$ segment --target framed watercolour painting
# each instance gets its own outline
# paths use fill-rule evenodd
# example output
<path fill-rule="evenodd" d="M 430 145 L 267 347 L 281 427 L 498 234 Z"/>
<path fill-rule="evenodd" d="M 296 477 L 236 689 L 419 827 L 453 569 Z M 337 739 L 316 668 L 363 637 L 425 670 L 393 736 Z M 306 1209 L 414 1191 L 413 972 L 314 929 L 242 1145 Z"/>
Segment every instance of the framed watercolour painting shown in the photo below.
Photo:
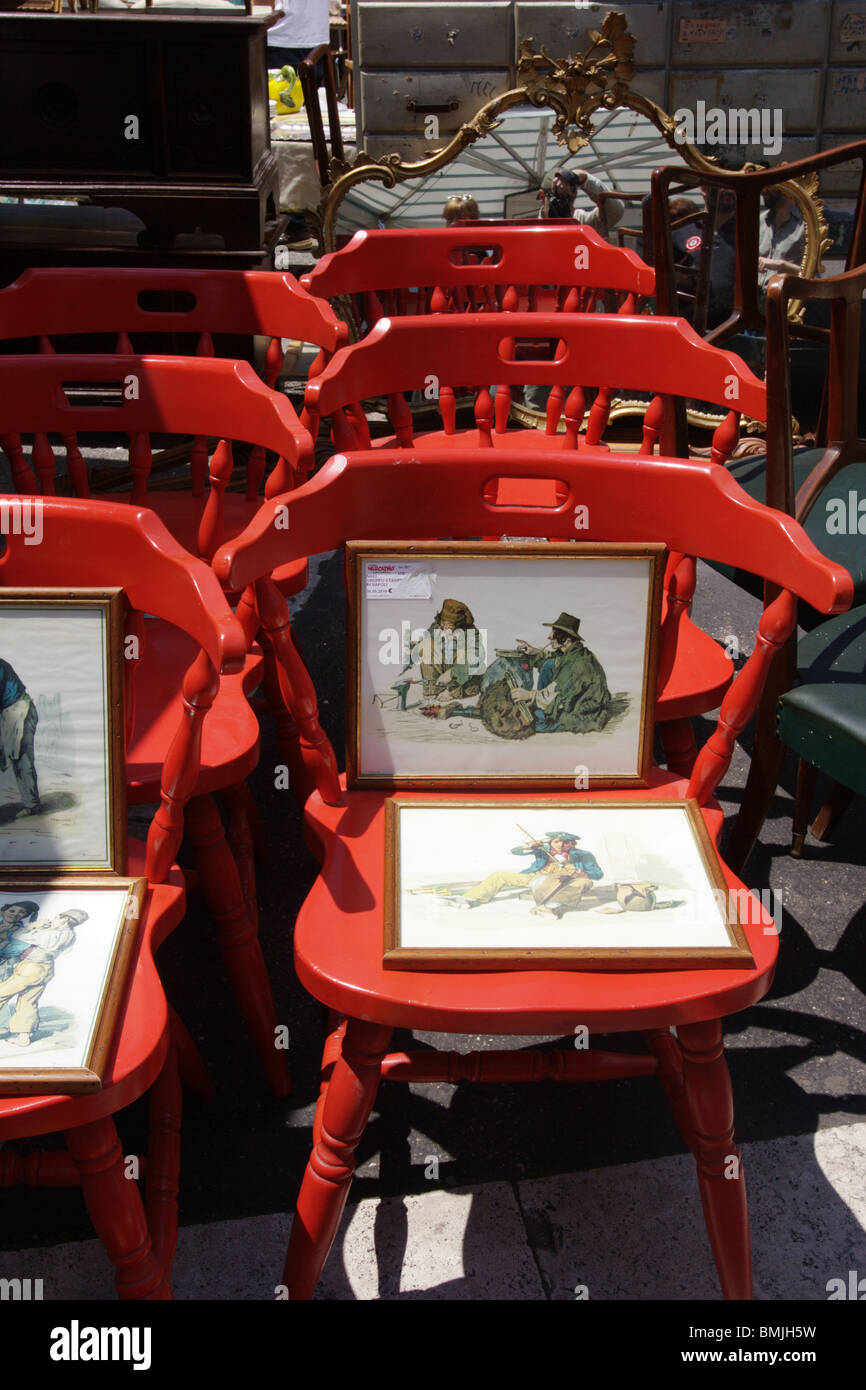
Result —
<path fill-rule="evenodd" d="M 142 909 L 146 880 L 74 876 L 11 881 L 0 876 L 0 1094 L 70 1094 L 99 1090 L 125 988 Z"/>
<path fill-rule="evenodd" d="M 425 785 L 569 787 L 645 785 L 651 752 L 664 549 L 663 545 L 503 542 L 350 543 L 347 548 L 349 702 L 347 776 L 350 786 L 392 787 Z"/>
<path fill-rule="evenodd" d="M 0 867 L 3 873 L 77 869 L 89 872 L 125 873 L 125 796 L 121 651 L 122 591 L 0 590 Z"/>
<path fill-rule="evenodd" d="M 554 969 L 609 970 L 688 969 L 754 965 L 740 914 L 758 922 L 760 905 L 746 892 L 745 910 L 729 893 L 697 803 L 691 800 L 500 799 L 392 798 L 386 801 L 385 968 L 452 970 Z"/>

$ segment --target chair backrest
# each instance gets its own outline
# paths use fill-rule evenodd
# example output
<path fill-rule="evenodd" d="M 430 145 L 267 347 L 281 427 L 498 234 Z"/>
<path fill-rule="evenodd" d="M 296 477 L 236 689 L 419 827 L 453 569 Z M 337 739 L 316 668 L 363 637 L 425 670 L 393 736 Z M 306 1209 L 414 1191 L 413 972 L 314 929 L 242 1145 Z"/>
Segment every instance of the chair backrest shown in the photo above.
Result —
<path fill-rule="evenodd" d="M 853 589 L 849 573 L 821 555 L 795 521 L 752 500 L 726 471 L 707 463 L 620 456 L 589 448 L 540 458 L 536 452 L 471 450 L 379 451 L 334 456 L 312 480 L 282 500 L 288 513 L 278 528 L 274 502 L 266 503 L 241 536 L 227 543 L 214 557 L 214 570 L 225 585 L 238 589 L 255 582 L 260 614 L 287 674 L 287 689 L 297 706 L 305 762 L 325 800 L 340 800 L 335 759 L 317 721 L 315 693 L 291 640 L 285 603 L 266 576 L 277 566 L 299 555 L 337 549 L 350 539 L 391 540 L 436 536 L 458 539 L 495 534 L 563 540 L 584 540 L 665 542 L 670 552 L 701 556 L 755 572 L 783 590 L 762 615 L 754 651 L 726 694 L 716 731 L 698 756 L 688 791 L 705 803 L 728 767 L 737 735 L 754 712 L 772 656 L 794 626 L 797 595 L 827 613 L 850 607 Z M 549 482 L 550 505 L 526 505 L 526 480 Z"/>
<path fill-rule="evenodd" d="M 40 353 L 69 352 L 68 338 L 75 337 L 78 352 L 82 339 L 100 335 L 86 350 L 134 353 L 134 336 L 139 336 L 139 350 L 201 355 L 214 356 L 214 335 L 269 337 L 262 377 L 274 388 L 283 362 L 282 338 L 294 338 L 317 345 L 321 349 L 308 369 L 314 376 L 338 347 L 348 341 L 348 329 L 326 303 L 305 291 L 290 274 L 258 271 L 53 267 L 30 270 L 0 292 L 0 341 L 38 339 Z M 203 494 L 207 454 L 199 437 L 190 455 L 192 496 Z M 247 497 L 253 499 L 262 481 L 264 458 L 257 452 L 247 464 Z"/>
<path fill-rule="evenodd" d="M 141 615 L 151 614 L 188 633 L 200 650 L 184 681 L 184 709 L 163 770 L 160 805 L 148 835 L 147 874 L 152 883 L 164 880 L 182 838 L 183 806 L 194 789 L 198 774 L 202 723 L 218 690 L 219 676 L 243 669 L 247 640 L 210 567 L 186 553 L 149 509 L 105 503 L 95 507 L 80 499 L 29 498 L 0 497 L 0 517 L 5 548 L 0 557 L 0 588 L 123 589 L 128 604 L 127 630 L 134 630 Z M 127 697 L 134 684 L 137 662 L 133 659 L 123 662 Z M 127 733 L 131 732 L 132 699 L 126 698 Z M 34 524 L 38 512 L 39 544 L 33 544 Z"/>
<path fill-rule="evenodd" d="M 791 300 L 809 304 L 823 302 L 830 304 L 830 327 L 824 331 L 829 345 L 825 389 L 823 435 L 825 452 L 795 495 L 791 460 L 780 456 L 778 450 L 767 447 L 767 501 L 803 521 L 831 478 L 848 464 L 866 459 L 866 440 L 858 436 L 858 410 L 862 372 L 862 335 L 866 289 L 866 263 L 839 276 L 818 280 L 777 274 L 767 286 L 767 378 L 769 411 L 768 440 L 771 446 L 778 430 L 783 429 L 792 411 L 790 338 L 793 330 L 788 311 Z"/>
<path fill-rule="evenodd" d="M 588 226 L 538 223 L 520 226 L 467 224 L 431 229 L 359 230 L 343 249 L 324 256 L 300 282 L 313 293 L 328 299 L 357 295 L 355 329 L 359 332 L 363 318 L 370 327 L 384 315 L 496 310 L 585 310 L 593 307 L 597 299 L 611 290 L 630 299 L 629 312 L 634 310 L 637 297 L 650 297 L 655 291 L 654 272 L 634 252 L 610 245 Z"/>
<path fill-rule="evenodd" d="M 735 354 L 708 346 L 683 320 L 650 316 L 511 313 L 494 319 L 487 315 L 464 315 L 457 329 L 447 316 L 381 320 L 364 341 L 339 351 L 318 377 L 307 384 L 306 401 L 311 422 L 321 415 L 333 415 L 333 439 L 338 448 L 358 448 L 367 444 L 357 406 L 362 399 L 385 395 L 398 440 L 409 447 L 413 441 L 411 414 L 401 393 L 415 388 L 437 393 L 446 433 L 455 433 L 453 395 L 455 385 L 479 387 L 474 409 L 482 440 L 492 443 L 493 432 L 503 433 L 508 422 L 495 413 L 489 385 L 551 384 L 559 387 L 559 399 L 565 399 L 565 448 L 577 448 L 577 435 L 585 412 L 587 387 L 599 390 L 587 421 L 586 443 L 600 443 L 613 391 L 622 389 L 652 394 L 645 418 L 643 452 L 651 453 L 659 433 L 664 397 L 684 397 L 712 403 L 729 412 L 713 439 L 716 462 L 726 459 L 737 440 L 739 413 L 766 420 L 766 387 Z M 515 358 L 515 339 L 537 340 L 548 356 Z M 556 432 L 555 408 L 548 411 L 548 434 Z M 557 341 L 555 356 L 550 359 L 547 341 Z"/>
<path fill-rule="evenodd" d="M 0 340 L 90 334 L 198 334 L 201 355 L 213 355 L 213 346 L 206 341 L 213 334 L 262 335 L 277 340 L 292 337 L 315 344 L 330 354 L 346 339 L 347 329 L 324 301 L 310 294 L 288 273 L 257 271 L 112 268 L 51 267 L 28 270 L 12 284 L 0 290 Z"/>
<path fill-rule="evenodd" d="M 669 166 L 655 170 L 652 176 L 652 255 L 657 277 L 656 297 L 660 313 L 677 313 L 677 293 L 669 201 L 673 187 L 677 192 L 699 188 L 715 194 L 724 190 L 736 198 L 735 259 L 732 310 L 730 316 L 707 332 L 708 341 L 720 342 L 745 329 L 763 330 L 765 321 L 759 283 L 759 221 L 763 191 L 781 182 L 813 178 L 833 166 L 860 161 L 860 179 L 852 236 L 845 268 L 852 269 L 866 260 L 866 141 L 860 141 L 816 153 L 780 166 L 761 168 L 745 173 L 691 169 Z M 645 242 L 645 254 L 651 254 Z"/>
<path fill-rule="evenodd" d="M 326 42 L 315 47 L 299 64 L 298 73 L 303 92 L 305 109 L 309 126 L 315 164 L 320 183 L 324 189 L 329 183 L 329 166 L 331 157 L 344 161 L 344 149 L 339 117 L 335 54 Z M 325 91 L 331 149 L 329 154 L 325 135 L 319 98 L 320 86 Z M 321 80 L 318 75 L 316 67 L 321 64 Z M 339 55 L 345 62 L 346 54 L 339 51 Z"/>
<path fill-rule="evenodd" d="M 271 496 L 288 489 L 313 463 L 312 442 L 286 397 L 264 386 L 249 364 L 219 359 L 122 356 L 0 356 L 0 444 L 11 461 L 16 489 L 21 493 L 54 494 L 57 460 L 47 435 L 58 435 L 64 440 L 71 484 L 79 496 L 89 496 L 87 466 L 77 446 L 77 434 L 129 437 L 129 458 L 133 481 L 131 502 L 146 506 L 152 454 L 151 435 L 190 435 L 202 442 L 202 473 L 208 469 L 207 438 L 220 440 L 210 460 L 211 486 L 199 509 L 199 553 L 208 558 L 222 538 L 223 493 L 231 478 L 233 462 L 232 440 L 248 441 L 259 454 L 261 471 L 265 469 L 265 449 L 277 453 L 279 462 L 267 480 L 266 493 Z M 33 433 L 32 469 L 20 436 Z"/>

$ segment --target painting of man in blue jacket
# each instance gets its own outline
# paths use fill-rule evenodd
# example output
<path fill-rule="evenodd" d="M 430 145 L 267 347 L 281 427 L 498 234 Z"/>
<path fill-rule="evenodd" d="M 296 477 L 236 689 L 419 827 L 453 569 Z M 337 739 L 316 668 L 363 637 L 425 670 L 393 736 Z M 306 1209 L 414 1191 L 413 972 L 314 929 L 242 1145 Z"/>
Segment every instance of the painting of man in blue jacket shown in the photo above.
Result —
<path fill-rule="evenodd" d="M 535 902 L 533 914 L 560 918 L 566 910 L 578 907 L 584 895 L 593 883 L 603 878 L 603 871 L 592 852 L 578 848 L 580 837 L 569 832 L 554 831 L 537 840 L 528 840 L 511 851 L 516 856 L 533 856 L 531 863 L 520 871 L 502 871 L 491 874 L 454 900 L 454 905 L 465 910 L 476 908 L 491 901 L 504 889 L 529 888 Z"/>
<path fill-rule="evenodd" d="M 16 780 L 22 804 L 14 819 L 40 815 L 42 810 L 38 788 L 34 750 L 35 735 L 38 718 L 36 708 L 21 679 L 7 661 L 0 659 L 0 773 L 10 764 Z"/>

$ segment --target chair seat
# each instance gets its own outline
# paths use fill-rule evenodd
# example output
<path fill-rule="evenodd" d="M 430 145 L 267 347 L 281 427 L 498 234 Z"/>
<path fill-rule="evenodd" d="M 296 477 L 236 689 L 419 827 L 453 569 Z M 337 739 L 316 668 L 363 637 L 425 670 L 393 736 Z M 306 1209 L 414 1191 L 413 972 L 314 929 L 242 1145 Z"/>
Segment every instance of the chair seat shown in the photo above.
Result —
<path fill-rule="evenodd" d="M 571 1033 L 577 1021 L 594 1031 L 629 1031 L 714 1019 L 748 1006 L 762 997 L 770 985 L 779 942 L 770 919 L 745 928 L 756 964 L 754 968 L 637 972 L 523 971 L 442 973 L 383 969 L 383 897 L 385 870 L 385 792 L 350 792 L 339 806 L 326 806 L 316 792 L 307 802 L 306 827 L 313 848 L 323 856 L 323 869 L 301 909 L 295 928 L 295 959 L 299 980 L 317 999 L 342 1014 L 393 1026 L 458 1033 L 535 1034 Z M 597 792 L 598 799 L 623 802 L 684 797 L 686 783 L 656 768 L 649 788 Z M 715 802 L 703 814 L 714 844 L 722 824 L 722 812 Z M 742 889 L 740 881 L 723 865 L 724 877 L 731 889 Z M 526 794 L 513 793 L 514 802 L 525 805 Z"/>
<path fill-rule="evenodd" d="M 168 1009 L 153 957 L 157 948 L 182 919 L 186 902 L 182 871 L 175 865 L 165 883 L 151 886 L 145 902 L 128 988 L 117 1017 L 116 1045 L 109 1058 L 102 1091 L 79 1096 L 35 1095 L 0 1098 L 0 1141 L 53 1132 L 86 1124 L 121 1110 L 147 1091 L 161 1072 L 167 1049 Z M 146 846 L 141 840 L 129 841 L 128 876 L 144 876 Z"/>
<path fill-rule="evenodd" d="M 152 490 L 147 493 L 147 505 L 158 515 L 175 539 L 191 554 L 199 556 L 198 533 L 207 497 L 193 498 L 188 491 L 166 491 Z M 220 544 L 238 536 L 255 516 L 262 503 L 261 497 L 249 502 L 243 494 L 226 492 L 223 497 L 223 524 Z M 303 559 L 284 565 L 273 576 L 284 597 L 292 596 L 304 589 L 308 581 L 307 561 Z M 131 502 L 131 493 L 106 494 L 106 499 L 115 502 Z"/>
<path fill-rule="evenodd" d="M 147 618 L 141 656 L 134 684 L 134 729 L 127 751 L 127 783 L 130 803 L 141 804 L 159 800 L 160 779 L 167 753 L 181 723 L 183 678 L 199 651 L 193 640 L 178 629 L 155 618 Z M 221 678 L 219 693 L 203 724 L 200 771 L 194 794 L 201 795 L 241 782 L 253 769 L 258 760 L 259 724 L 246 698 L 261 680 L 264 662 L 260 649 L 254 645 L 242 672 Z"/>
<path fill-rule="evenodd" d="M 852 534 L 834 534 L 827 530 L 828 515 L 827 504 L 830 499 L 844 499 L 847 506 L 849 492 L 854 492 L 860 498 L 866 496 L 866 463 L 860 462 L 846 466 L 831 479 L 805 519 L 804 528 L 812 542 L 820 552 L 848 569 L 854 581 L 854 603 L 866 602 L 866 546 L 855 528 Z M 728 470 L 749 495 L 762 502 L 766 494 L 766 458 L 763 454 L 747 456 L 730 464 Z M 794 456 L 794 485 L 795 495 L 823 456 L 823 449 L 798 450 Z M 758 596 L 762 593 L 762 582 L 749 572 L 713 563 L 713 568 L 733 579 L 739 586 Z M 802 626 L 810 628 L 823 621 L 823 615 L 801 603 L 799 619 Z"/>
<path fill-rule="evenodd" d="M 866 684 L 852 685 L 822 683 L 801 686 L 783 696 L 779 703 L 777 725 L 780 740 L 801 757 L 842 785 L 861 794 L 866 794 Z"/>
<path fill-rule="evenodd" d="M 866 794 L 866 604 L 824 622 L 805 636 L 798 645 L 798 672 L 802 684 L 781 697 L 778 708 L 778 732 L 783 742 L 805 760 L 851 790 Z"/>

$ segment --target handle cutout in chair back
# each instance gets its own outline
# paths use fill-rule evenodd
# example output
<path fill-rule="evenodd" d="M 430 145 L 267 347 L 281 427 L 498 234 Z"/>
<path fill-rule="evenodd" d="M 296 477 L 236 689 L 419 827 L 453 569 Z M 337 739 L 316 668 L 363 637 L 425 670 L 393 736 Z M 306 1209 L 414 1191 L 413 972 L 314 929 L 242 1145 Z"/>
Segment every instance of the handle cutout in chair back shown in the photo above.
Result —
<path fill-rule="evenodd" d="M 80 381 L 63 381 L 57 388 L 56 405 L 78 409 L 122 408 L 126 397 L 127 383 L 121 380 L 101 382 L 88 380 Z"/>
<path fill-rule="evenodd" d="M 151 289 L 142 289 L 137 296 L 138 307 L 146 313 L 187 315 L 197 307 L 198 298 L 192 291 L 184 289 Z"/>
<path fill-rule="evenodd" d="M 565 341 L 548 337 L 529 338 L 521 336 L 519 340 L 519 357 L 518 353 L 518 340 L 512 337 L 503 337 L 499 342 L 497 350 L 500 360 L 504 362 L 541 363 L 564 362 L 568 355 L 568 347 Z"/>
<path fill-rule="evenodd" d="M 477 244 L 459 245 L 450 248 L 448 254 L 449 262 L 453 265 L 463 267 L 471 266 L 480 270 L 486 270 L 500 264 L 503 257 L 503 247 L 499 245 L 481 248 Z"/>
<path fill-rule="evenodd" d="M 539 510 L 559 510 L 571 497 L 571 489 L 564 480 L 557 478 L 501 476 L 487 478 L 482 489 L 482 497 L 488 507 L 506 509 L 521 508 Z"/>

